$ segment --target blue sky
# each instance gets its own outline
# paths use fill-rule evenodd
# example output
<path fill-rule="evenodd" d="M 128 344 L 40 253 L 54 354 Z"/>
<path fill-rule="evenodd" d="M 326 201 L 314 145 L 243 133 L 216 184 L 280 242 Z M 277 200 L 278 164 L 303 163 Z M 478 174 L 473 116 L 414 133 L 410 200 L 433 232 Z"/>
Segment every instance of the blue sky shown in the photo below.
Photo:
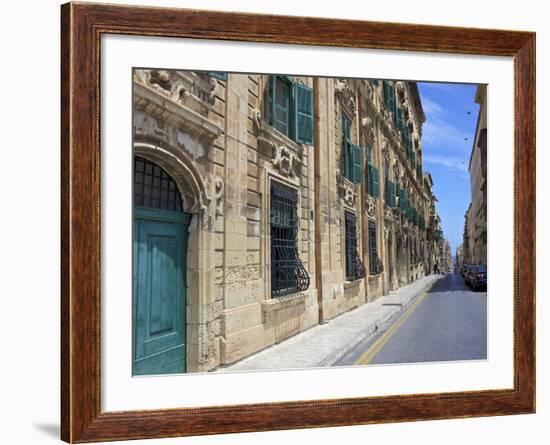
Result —
<path fill-rule="evenodd" d="M 476 84 L 424 83 L 418 82 L 418 86 L 426 119 L 423 128 L 422 141 L 424 170 L 431 173 L 434 183 L 434 193 L 438 199 L 437 210 L 441 218 L 444 235 L 450 242 L 453 258 L 462 240 L 465 214 L 471 199 L 468 165 L 476 127 L 479 107 L 474 101 L 476 89 Z"/>

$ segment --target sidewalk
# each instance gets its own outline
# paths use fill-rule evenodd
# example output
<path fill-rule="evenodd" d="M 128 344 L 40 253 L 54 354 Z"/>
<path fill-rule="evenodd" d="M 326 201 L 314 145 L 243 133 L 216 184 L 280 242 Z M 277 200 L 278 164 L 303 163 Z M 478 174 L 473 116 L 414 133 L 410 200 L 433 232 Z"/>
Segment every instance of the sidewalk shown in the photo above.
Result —
<path fill-rule="evenodd" d="M 290 338 L 281 343 L 268 348 L 227 367 L 218 368 L 215 372 L 286 369 L 331 366 L 357 345 L 361 341 L 376 331 L 381 326 L 412 303 L 415 298 L 427 290 L 442 276 L 438 275 L 429 275 L 397 290 L 371 303 L 367 303 L 357 308 Z"/>

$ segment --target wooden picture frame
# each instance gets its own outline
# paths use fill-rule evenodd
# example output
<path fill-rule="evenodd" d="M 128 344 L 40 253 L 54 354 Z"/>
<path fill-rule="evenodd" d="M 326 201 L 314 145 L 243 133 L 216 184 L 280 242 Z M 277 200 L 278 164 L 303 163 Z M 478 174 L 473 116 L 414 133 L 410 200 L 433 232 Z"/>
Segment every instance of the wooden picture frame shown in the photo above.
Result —
<path fill-rule="evenodd" d="M 61 7 L 61 64 L 62 155 L 61 202 L 61 272 L 61 438 L 69 443 L 256 431 L 527 413 L 535 412 L 535 33 L 525 32 L 282 16 L 83 3 L 68 3 Z M 102 412 L 100 406 L 100 198 L 100 39 L 103 34 L 141 35 L 258 42 L 503 56 L 513 57 L 515 77 L 514 271 L 514 389 L 272 403 L 124 412 Z"/>

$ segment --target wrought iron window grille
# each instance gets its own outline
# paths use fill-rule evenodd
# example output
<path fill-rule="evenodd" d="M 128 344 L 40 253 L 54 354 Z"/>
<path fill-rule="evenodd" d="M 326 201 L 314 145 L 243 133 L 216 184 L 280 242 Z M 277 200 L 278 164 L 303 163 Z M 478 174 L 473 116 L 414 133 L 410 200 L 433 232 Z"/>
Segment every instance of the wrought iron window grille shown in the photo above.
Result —
<path fill-rule="evenodd" d="M 178 212 L 182 212 L 182 199 L 180 193 L 176 184 L 167 172 L 157 165 L 145 159 L 139 157 L 135 157 L 134 164 L 134 206 L 151 208 Z"/>
<path fill-rule="evenodd" d="M 345 255 L 346 277 L 346 281 L 354 281 L 364 277 L 365 275 L 365 268 L 358 254 L 357 247 L 357 230 L 356 215 L 353 213 L 345 211 Z"/>
<path fill-rule="evenodd" d="M 271 228 L 271 297 L 279 297 L 307 290 L 310 283 L 310 278 L 299 257 L 297 236 L 298 230 L 298 195 L 297 191 L 277 183 L 273 182 L 271 188 L 270 222 Z"/>

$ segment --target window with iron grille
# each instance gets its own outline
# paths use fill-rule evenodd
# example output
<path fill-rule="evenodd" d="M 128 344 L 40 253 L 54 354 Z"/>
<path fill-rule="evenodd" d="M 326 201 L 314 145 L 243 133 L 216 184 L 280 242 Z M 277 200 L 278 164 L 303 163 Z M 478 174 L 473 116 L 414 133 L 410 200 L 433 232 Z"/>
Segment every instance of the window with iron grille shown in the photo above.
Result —
<path fill-rule="evenodd" d="M 359 257 L 357 247 L 357 231 L 356 214 L 346 211 L 345 214 L 345 255 L 346 277 L 346 281 L 353 281 L 365 277 L 365 269 Z"/>
<path fill-rule="evenodd" d="M 368 221 L 368 233 L 369 255 L 369 271 L 370 275 L 375 275 L 380 273 L 380 267 L 378 259 L 376 229 L 376 223 L 372 221 Z"/>
<path fill-rule="evenodd" d="M 166 171 L 157 165 L 143 158 L 135 157 L 134 164 L 134 206 L 151 208 L 178 212 L 182 212 L 182 199 L 176 184 Z"/>
<path fill-rule="evenodd" d="M 279 297 L 306 290 L 310 283 L 310 278 L 299 257 L 297 237 L 298 229 L 298 191 L 272 181 L 271 188 L 270 222 L 271 230 L 271 291 L 272 297 Z"/>

